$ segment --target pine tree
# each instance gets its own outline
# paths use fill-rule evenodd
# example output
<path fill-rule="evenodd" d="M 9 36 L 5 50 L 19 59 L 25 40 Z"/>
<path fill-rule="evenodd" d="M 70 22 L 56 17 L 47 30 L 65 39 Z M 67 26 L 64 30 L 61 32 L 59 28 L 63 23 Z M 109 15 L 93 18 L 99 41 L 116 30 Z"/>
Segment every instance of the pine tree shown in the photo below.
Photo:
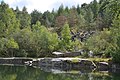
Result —
<path fill-rule="evenodd" d="M 118 62 L 120 62 L 120 13 L 118 17 L 117 15 L 113 21 L 112 27 L 113 26 L 111 29 L 112 35 L 111 34 L 112 38 L 112 43 L 114 47 L 113 48 L 111 51 L 112 57 L 113 57 L 113 61 Z"/>
<path fill-rule="evenodd" d="M 18 30 L 19 30 L 19 22 L 16 18 L 16 16 L 12 9 L 11 8 L 10 9 L 8 5 L 3 2 L 1 2 L 0 9 L 0 17 L 1 15 L 0 20 L 0 26 L 1 28 L 0 33 L 1 37 L 9 37 L 7 36 L 11 35 Z"/>
<path fill-rule="evenodd" d="M 26 7 L 23 7 L 22 11 L 16 11 L 16 14 L 17 18 L 20 22 L 20 28 L 22 29 L 28 27 L 30 27 L 31 21 L 31 16 L 28 14 L 27 9 Z"/>
<path fill-rule="evenodd" d="M 65 51 L 69 51 L 73 49 L 73 44 L 71 40 L 71 37 L 69 25 L 66 23 L 63 28 L 61 32 L 61 38 L 60 45 L 60 49 L 64 50 Z"/>

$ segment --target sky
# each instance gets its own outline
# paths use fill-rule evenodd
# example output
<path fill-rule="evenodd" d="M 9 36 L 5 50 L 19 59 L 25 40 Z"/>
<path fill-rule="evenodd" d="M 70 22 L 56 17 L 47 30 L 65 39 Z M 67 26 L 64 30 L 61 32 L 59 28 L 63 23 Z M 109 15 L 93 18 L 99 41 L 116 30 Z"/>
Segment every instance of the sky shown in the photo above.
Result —
<path fill-rule="evenodd" d="M 25 6 L 26 6 L 27 10 L 29 13 L 33 11 L 35 9 L 41 12 L 48 11 L 46 10 L 52 11 L 53 7 L 55 10 L 58 9 L 61 4 L 65 5 L 64 6 L 72 7 L 73 5 L 76 6 L 79 4 L 80 5 L 84 3 L 89 3 L 94 0 L 3 0 L 5 3 L 9 4 L 9 6 L 15 9 L 16 7 L 17 6 L 18 6 L 20 10 Z M 1 2 L 2 0 L 0 0 Z"/>

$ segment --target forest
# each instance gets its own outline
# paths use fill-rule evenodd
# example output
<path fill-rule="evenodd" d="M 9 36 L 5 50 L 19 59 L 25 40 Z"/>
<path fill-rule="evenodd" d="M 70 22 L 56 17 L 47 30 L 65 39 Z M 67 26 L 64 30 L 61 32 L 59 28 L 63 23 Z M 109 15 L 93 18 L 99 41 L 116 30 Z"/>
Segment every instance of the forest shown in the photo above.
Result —
<path fill-rule="evenodd" d="M 21 11 L 17 6 L 16 9 L 10 8 L 9 5 L 2 1 L 0 5 L 0 57 L 43 57 L 50 56 L 52 52 L 56 51 L 65 52 L 70 52 L 74 51 L 85 50 L 86 52 L 82 55 L 86 57 L 87 57 L 87 52 L 89 51 L 93 51 L 93 54 L 97 55 L 98 54 L 102 53 L 101 57 L 105 57 L 106 58 L 110 57 L 116 62 L 120 62 L 120 0 L 99 0 L 99 2 L 96 1 L 98 0 L 93 0 L 91 3 L 87 4 L 85 3 L 81 5 L 74 6 L 70 8 L 61 4 L 61 6 L 59 6 L 58 10 L 46 11 L 43 13 L 37 10 L 34 10 L 30 13 L 29 14 L 26 7 L 24 7 Z"/>

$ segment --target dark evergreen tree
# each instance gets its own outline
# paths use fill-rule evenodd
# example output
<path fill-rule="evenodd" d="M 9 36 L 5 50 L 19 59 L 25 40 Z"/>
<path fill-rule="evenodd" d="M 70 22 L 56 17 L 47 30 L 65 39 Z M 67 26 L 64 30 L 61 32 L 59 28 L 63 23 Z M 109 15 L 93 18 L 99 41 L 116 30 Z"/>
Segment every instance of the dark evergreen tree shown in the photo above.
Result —
<path fill-rule="evenodd" d="M 33 12 L 32 10 L 31 17 L 31 25 L 36 24 L 37 20 L 38 21 L 42 22 L 43 21 L 42 17 L 42 13 L 36 10 L 34 10 Z"/>
<path fill-rule="evenodd" d="M 16 15 L 18 19 L 20 22 L 20 28 L 22 29 L 28 27 L 30 27 L 31 21 L 31 16 L 28 14 L 27 9 L 26 7 L 23 7 L 22 11 L 17 11 L 17 8 L 16 11 Z"/>

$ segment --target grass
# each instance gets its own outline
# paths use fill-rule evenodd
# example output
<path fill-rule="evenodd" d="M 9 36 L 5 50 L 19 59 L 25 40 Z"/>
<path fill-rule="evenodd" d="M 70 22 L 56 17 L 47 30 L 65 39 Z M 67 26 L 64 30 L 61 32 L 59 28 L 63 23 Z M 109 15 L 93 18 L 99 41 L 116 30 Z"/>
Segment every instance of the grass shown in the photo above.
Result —
<path fill-rule="evenodd" d="M 103 71 L 101 72 L 91 72 L 92 75 L 101 76 L 109 76 L 109 73 L 106 71 L 107 72 Z"/>
<path fill-rule="evenodd" d="M 92 61 L 99 62 L 109 62 L 110 59 L 111 61 L 111 58 L 86 58 Z"/>
<path fill-rule="evenodd" d="M 73 64 L 74 63 L 79 62 L 79 59 L 72 59 Z"/>
<path fill-rule="evenodd" d="M 82 58 L 87 59 L 91 61 L 100 62 L 108 62 L 112 60 L 112 58 L 100 58 L 96 57 L 92 58 L 85 58 L 82 56 L 78 56 L 74 58 Z"/>

